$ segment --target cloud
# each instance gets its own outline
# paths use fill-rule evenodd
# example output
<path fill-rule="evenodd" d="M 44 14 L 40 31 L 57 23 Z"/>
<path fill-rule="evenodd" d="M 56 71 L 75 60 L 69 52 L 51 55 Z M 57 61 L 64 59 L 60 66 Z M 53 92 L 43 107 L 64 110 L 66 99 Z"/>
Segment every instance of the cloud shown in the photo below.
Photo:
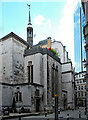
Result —
<path fill-rule="evenodd" d="M 38 14 L 40 15 L 38 15 L 34 18 L 34 22 L 38 29 L 34 29 L 34 34 L 36 34 L 36 37 L 34 39 L 34 44 L 36 44 L 41 40 L 46 39 L 46 38 L 51 36 L 51 30 L 52 26 L 51 19 L 48 18 L 48 19 L 44 17 L 45 16 Z M 38 35 L 38 33 L 39 33 L 39 34 Z"/>
<path fill-rule="evenodd" d="M 51 20 L 49 18 L 46 23 L 47 24 L 50 29 L 51 27 Z"/>
<path fill-rule="evenodd" d="M 46 20 L 44 16 L 39 14 L 40 15 L 38 15 L 34 18 L 34 22 L 37 27 L 41 26 L 46 27 L 52 28 L 51 27 L 51 20 L 50 19 Z"/>
<path fill-rule="evenodd" d="M 74 10 L 77 4 L 78 0 L 67 0 L 67 2 L 65 6 L 63 11 L 63 15 L 61 19 L 60 18 L 60 23 L 58 28 L 60 29 L 58 29 L 59 33 L 59 39 L 63 44 L 64 45 L 66 46 L 67 50 L 69 53 L 70 58 L 72 59 L 74 65 L 74 23 L 73 18 Z M 58 39 L 58 36 L 57 37 Z"/>
<path fill-rule="evenodd" d="M 1 0 L 1 2 L 62 2 L 63 1 L 64 2 L 66 0 L 41 0 L 43 1 L 39 0 Z"/>
<path fill-rule="evenodd" d="M 37 24 L 35 25 L 39 27 L 40 26 L 43 24 L 44 24 L 45 18 L 41 15 L 40 14 L 38 15 L 34 18 L 34 23 Z"/>
<path fill-rule="evenodd" d="M 54 28 L 53 24 L 51 20 L 52 19 L 47 18 L 47 19 L 42 15 L 40 15 L 40 14 L 36 16 L 34 20 L 36 25 L 39 26 L 40 26 L 40 31 L 44 31 L 42 32 L 43 33 L 39 32 L 40 33 L 38 37 L 38 35 L 36 36 L 36 40 L 33 41 L 42 40 L 44 36 L 45 39 L 48 36 L 50 36 L 58 41 L 61 41 L 63 45 L 65 45 L 68 52 L 69 52 L 69 56 L 71 59 L 74 65 L 74 25 L 73 16 L 75 8 L 78 2 L 78 0 L 65 0 L 67 1 L 65 7 L 64 7 L 62 16 L 60 20 L 60 22 L 58 22 L 56 27 Z M 38 31 L 36 31 L 37 32 L 38 34 Z"/>

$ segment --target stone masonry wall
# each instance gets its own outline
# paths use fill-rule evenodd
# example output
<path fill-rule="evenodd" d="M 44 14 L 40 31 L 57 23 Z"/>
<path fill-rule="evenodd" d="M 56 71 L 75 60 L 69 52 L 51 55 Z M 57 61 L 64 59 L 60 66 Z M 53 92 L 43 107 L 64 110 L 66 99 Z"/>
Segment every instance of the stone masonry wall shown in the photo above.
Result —
<path fill-rule="evenodd" d="M 12 44 L 13 48 L 12 53 L 13 62 L 12 60 L 13 66 L 13 83 L 25 83 L 24 74 L 24 51 L 27 46 L 26 46 L 15 39 L 11 39 L 13 40 L 13 46 Z"/>

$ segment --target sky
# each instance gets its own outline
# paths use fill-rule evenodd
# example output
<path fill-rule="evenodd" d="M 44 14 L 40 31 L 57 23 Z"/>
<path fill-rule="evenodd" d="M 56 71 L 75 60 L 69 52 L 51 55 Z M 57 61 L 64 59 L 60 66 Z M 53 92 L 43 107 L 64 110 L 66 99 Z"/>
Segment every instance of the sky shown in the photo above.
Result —
<path fill-rule="evenodd" d="M 34 32 L 34 36 L 36 33 L 36 35 L 33 40 L 34 44 L 36 44 L 41 40 L 43 40 L 47 38 L 47 37 L 51 37 L 51 38 L 56 40 L 57 41 L 61 41 L 64 46 L 66 46 L 66 49 L 69 53 L 69 57 L 73 62 L 74 65 L 74 31 L 73 16 L 74 10 L 78 0 L 43 0 L 42 2 L 40 1 L 34 0 L 30 1 L 24 0 L 24 2 L 19 0 L 7 0 L 9 1 L 3 0 L 3 1 L 1 0 L 0 5 L 0 19 L 1 17 L 0 26 L 0 38 L 4 37 L 6 35 L 11 32 L 13 32 L 25 40 L 27 39 L 26 30 L 27 27 L 29 14 L 29 10 L 27 4 L 31 4 L 31 19 L 32 25 Z"/>

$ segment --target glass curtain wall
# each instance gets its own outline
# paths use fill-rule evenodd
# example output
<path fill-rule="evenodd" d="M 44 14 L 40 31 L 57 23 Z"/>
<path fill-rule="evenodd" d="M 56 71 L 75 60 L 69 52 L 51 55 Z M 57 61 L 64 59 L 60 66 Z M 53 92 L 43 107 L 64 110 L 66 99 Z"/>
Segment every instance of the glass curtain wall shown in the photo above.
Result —
<path fill-rule="evenodd" d="M 86 54 L 84 46 L 85 45 L 85 41 L 83 33 L 83 28 L 85 25 L 85 19 L 82 6 L 80 3 L 80 1 L 79 1 L 75 9 L 74 14 L 74 56 L 75 68 L 75 72 L 79 72 L 83 70 L 83 71 L 85 71 L 85 69 L 82 60 L 83 62 L 86 57 Z M 81 37 L 82 39 L 82 53 L 81 50 Z M 82 62 L 83 68 L 82 70 L 82 68 L 81 64 Z M 81 61 L 81 57 L 82 55 L 82 59 Z M 81 21 L 81 25 L 80 23 Z M 81 33 L 82 31 L 82 35 Z"/>

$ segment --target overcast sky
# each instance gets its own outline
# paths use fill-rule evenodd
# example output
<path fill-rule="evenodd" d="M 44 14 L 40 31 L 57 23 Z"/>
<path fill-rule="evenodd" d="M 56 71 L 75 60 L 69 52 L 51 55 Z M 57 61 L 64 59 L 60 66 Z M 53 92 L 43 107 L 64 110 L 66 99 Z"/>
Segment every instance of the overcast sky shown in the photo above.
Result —
<path fill-rule="evenodd" d="M 74 64 L 74 31 L 73 16 L 74 10 L 78 0 L 43 0 L 43 2 L 32 0 L 32 3 L 31 1 L 24 0 L 24 3 L 22 0 L 20 1 L 14 0 L 10 0 L 6 2 L 6 0 L 1 1 L 0 5 L 0 9 L 1 13 L 0 14 L 2 22 L 1 20 L 0 23 L 0 38 L 11 32 L 14 32 L 25 40 L 26 40 L 26 30 L 28 22 L 28 14 L 29 10 L 26 4 L 31 4 L 31 17 L 32 25 L 34 30 L 34 34 L 36 34 L 36 36 L 34 38 L 34 44 L 36 44 L 41 40 L 43 40 L 49 37 L 58 41 L 61 41 L 64 46 L 66 46 L 66 48 L 69 53 L 69 56 L 72 60 Z"/>

